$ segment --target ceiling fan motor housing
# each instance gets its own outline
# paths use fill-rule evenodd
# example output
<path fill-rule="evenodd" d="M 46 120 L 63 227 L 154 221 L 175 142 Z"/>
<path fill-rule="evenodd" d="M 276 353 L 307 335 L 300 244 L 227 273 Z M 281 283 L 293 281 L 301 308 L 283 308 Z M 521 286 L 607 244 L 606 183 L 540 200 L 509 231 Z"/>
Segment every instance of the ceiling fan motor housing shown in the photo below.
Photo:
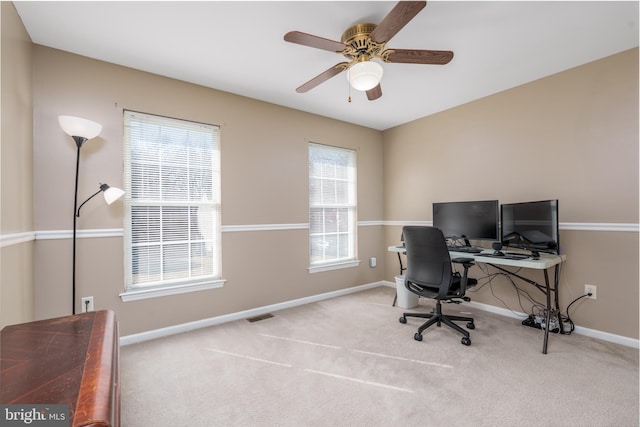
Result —
<path fill-rule="evenodd" d="M 371 32 L 376 28 L 376 24 L 370 23 L 365 23 L 361 24 L 357 24 L 347 29 L 343 34 L 341 38 L 341 41 L 346 44 L 351 46 L 355 49 L 366 49 L 367 45 L 367 40 Z"/>
<path fill-rule="evenodd" d="M 366 60 L 373 57 L 378 57 L 384 46 L 384 44 L 380 44 L 373 41 L 370 37 L 371 32 L 375 29 L 377 25 L 372 23 L 360 23 L 349 28 L 342 34 L 341 41 L 348 46 L 342 53 L 346 57 L 352 60 L 356 60 L 366 54 Z"/>

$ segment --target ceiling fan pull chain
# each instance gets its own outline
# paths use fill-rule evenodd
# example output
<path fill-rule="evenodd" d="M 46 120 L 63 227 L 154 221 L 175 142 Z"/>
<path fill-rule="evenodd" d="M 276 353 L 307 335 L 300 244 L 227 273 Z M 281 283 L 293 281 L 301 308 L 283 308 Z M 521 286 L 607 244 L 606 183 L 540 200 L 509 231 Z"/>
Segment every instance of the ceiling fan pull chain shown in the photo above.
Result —
<path fill-rule="evenodd" d="M 347 77 L 348 95 L 348 103 L 351 103 L 351 84 L 349 83 L 350 79 L 350 68 L 351 67 L 347 68 Z"/>

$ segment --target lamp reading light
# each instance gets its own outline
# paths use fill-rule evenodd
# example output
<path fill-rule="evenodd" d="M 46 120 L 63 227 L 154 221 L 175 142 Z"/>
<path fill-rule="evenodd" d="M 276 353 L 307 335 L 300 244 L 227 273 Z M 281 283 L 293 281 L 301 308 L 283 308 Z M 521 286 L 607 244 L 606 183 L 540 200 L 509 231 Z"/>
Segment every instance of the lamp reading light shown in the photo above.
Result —
<path fill-rule="evenodd" d="M 114 187 L 110 187 L 106 184 L 102 184 L 101 189 L 104 193 L 104 198 L 106 203 L 110 205 L 121 197 L 125 194 L 124 190 Z M 103 187 L 108 187 L 104 190 Z"/>
<path fill-rule="evenodd" d="M 110 205 L 124 195 L 125 193 L 123 190 L 115 187 L 111 187 L 107 184 L 100 184 L 100 189 L 84 201 L 78 208 L 76 212 L 76 217 L 80 217 L 80 211 L 81 207 L 98 194 L 102 191 L 106 204 Z"/>
<path fill-rule="evenodd" d="M 367 91 L 377 86 L 380 82 L 383 75 L 383 69 L 381 65 L 376 62 L 367 60 L 360 62 L 358 62 L 349 68 L 347 75 L 350 85 L 356 90 L 363 91 Z"/>

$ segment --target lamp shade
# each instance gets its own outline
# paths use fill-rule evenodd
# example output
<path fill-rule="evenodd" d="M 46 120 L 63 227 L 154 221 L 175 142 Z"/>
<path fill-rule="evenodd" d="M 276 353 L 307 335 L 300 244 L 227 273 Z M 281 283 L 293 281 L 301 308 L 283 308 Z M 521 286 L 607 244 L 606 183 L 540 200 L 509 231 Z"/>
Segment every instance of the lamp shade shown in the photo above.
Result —
<path fill-rule="evenodd" d="M 347 75 L 350 84 L 355 90 L 364 91 L 370 90 L 378 85 L 383 75 L 383 69 L 381 65 L 376 62 L 368 61 L 362 61 L 364 62 L 359 62 L 351 66 Z"/>
<path fill-rule="evenodd" d="M 125 193 L 126 192 L 121 189 L 113 187 L 108 187 L 107 189 L 103 189 L 103 193 L 106 203 L 110 205 L 111 204 L 117 200 L 125 194 Z M 103 186 L 105 185 L 107 184 L 103 184 Z"/>
<path fill-rule="evenodd" d="M 97 123 L 83 118 L 72 116 L 58 116 L 59 123 L 64 132 L 73 137 L 81 137 L 87 139 L 92 139 L 99 135 L 102 129 L 102 124 Z"/>

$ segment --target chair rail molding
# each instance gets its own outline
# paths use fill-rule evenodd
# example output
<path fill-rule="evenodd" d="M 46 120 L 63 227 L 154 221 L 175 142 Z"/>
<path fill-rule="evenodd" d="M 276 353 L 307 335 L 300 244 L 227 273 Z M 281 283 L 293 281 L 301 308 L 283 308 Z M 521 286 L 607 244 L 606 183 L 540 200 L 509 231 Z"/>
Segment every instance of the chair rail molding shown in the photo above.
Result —
<path fill-rule="evenodd" d="M 8 234 L 0 235 L 0 247 L 5 247 L 20 244 L 26 242 L 32 241 L 36 239 L 36 232 L 29 231 L 29 232 L 12 233 Z"/>
<path fill-rule="evenodd" d="M 0 247 L 6 247 L 36 240 L 72 239 L 72 230 L 42 230 L 0 234 Z M 610 232 L 640 232 L 640 223 L 594 223 L 560 222 L 560 230 L 571 231 Z M 286 230 L 304 230 L 309 228 L 309 223 L 284 223 L 282 224 L 260 224 L 238 225 L 223 225 L 221 231 L 227 232 L 281 231 Z M 377 226 L 403 226 L 407 225 L 418 226 L 432 226 L 432 221 L 391 220 L 391 221 L 374 220 L 372 221 L 358 221 L 358 227 Z M 116 229 L 89 229 L 77 231 L 77 238 L 93 238 L 122 237 L 124 233 L 122 228 Z"/>
<path fill-rule="evenodd" d="M 583 231 L 594 231 L 617 232 L 640 232 L 640 223 L 577 223 L 561 222 L 559 225 L 560 230 Z M 392 221 L 384 221 L 382 225 L 389 226 L 432 226 L 432 221 L 408 221 L 394 220 Z"/>

